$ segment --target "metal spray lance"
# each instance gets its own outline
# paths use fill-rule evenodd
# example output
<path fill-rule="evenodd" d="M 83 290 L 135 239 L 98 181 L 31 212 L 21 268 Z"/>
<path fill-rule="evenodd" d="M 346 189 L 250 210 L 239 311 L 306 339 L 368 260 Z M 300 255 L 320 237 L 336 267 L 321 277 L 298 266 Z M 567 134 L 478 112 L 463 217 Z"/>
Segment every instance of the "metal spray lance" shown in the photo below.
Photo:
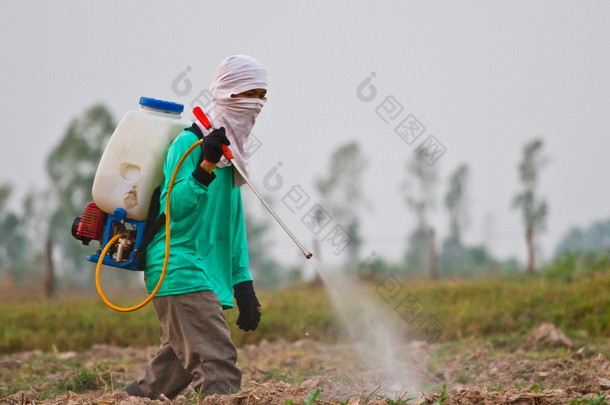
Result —
<path fill-rule="evenodd" d="M 228 145 L 222 145 L 223 153 L 224 157 L 232 164 L 265 207 L 274 218 L 303 253 L 306 259 L 310 259 L 313 255 L 311 252 L 307 251 L 287 227 L 259 193 L 257 191 L 242 170 L 236 163 L 233 155 Z M 192 112 L 195 116 L 207 130 L 212 131 L 213 127 L 209 119 L 200 107 L 195 107 Z"/>

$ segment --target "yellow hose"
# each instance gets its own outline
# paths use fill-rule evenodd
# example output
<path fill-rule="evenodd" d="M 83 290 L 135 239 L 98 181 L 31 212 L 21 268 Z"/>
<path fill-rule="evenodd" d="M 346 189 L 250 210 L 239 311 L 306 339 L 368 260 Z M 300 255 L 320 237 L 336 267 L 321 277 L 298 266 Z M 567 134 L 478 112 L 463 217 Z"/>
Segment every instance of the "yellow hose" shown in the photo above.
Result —
<path fill-rule="evenodd" d="M 101 285 L 101 269 L 103 260 L 109 249 L 122 235 L 120 234 L 115 235 L 106 245 L 103 249 L 98 260 L 95 273 L 95 283 L 97 292 L 105 304 L 112 309 L 122 312 L 131 312 L 139 309 L 151 301 L 160 289 L 165 277 L 169 260 L 170 244 L 170 206 L 171 194 L 176 176 L 181 166 L 188 155 L 198 146 L 203 142 L 199 140 L 192 145 L 182 156 L 172 174 L 168 187 L 165 210 L 166 215 L 165 224 L 166 235 L 165 238 L 165 256 L 162 271 L 158 282 L 155 288 L 149 296 L 137 305 L 130 307 L 120 307 L 113 304 L 108 300 L 103 291 Z"/>

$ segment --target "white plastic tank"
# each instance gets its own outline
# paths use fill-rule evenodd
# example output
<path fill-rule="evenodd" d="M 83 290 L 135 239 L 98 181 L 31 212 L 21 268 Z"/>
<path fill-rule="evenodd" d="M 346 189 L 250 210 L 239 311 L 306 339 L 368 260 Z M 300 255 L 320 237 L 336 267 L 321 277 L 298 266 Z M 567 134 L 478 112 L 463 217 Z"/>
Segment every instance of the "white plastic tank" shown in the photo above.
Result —
<path fill-rule="evenodd" d="M 140 97 L 140 109 L 133 111 L 129 111 L 120 122 L 111 137 L 100 161 L 94 180 L 92 194 L 94 202 L 105 212 L 111 214 L 118 208 L 124 208 L 127 212 L 127 218 L 139 221 L 146 221 L 153 191 L 161 184 L 163 177 L 163 162 L 166 150 L 170 144 L 184 128 L 192 124 L 182 118 L 183 105 L 176 103 L 144 97 Z"/>

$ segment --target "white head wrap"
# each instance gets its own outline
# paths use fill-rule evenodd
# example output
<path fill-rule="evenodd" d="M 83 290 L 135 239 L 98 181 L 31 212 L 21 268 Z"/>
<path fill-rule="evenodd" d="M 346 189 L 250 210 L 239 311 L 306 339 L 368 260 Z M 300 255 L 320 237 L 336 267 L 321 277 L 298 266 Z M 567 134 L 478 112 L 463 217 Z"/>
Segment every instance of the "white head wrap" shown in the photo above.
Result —
<path fill-rule="evenodd" d="M 248 148 L 248 139 L 256 118 L 266 101 L 258 98 L 236 98 L 230 96 L 254 89 L 267 89 L 266 73 L 260 63 L 251 57 L 243 55 L 229 56 L 221 62 L 210 89 L 211 97 L 211 103 L 207 106 L 206 110 L 215 128 L 224 127 L 226 130 L 226 134 L 231 143 L 230 147 L 235 159 L 235 163 L 248 175 L 248 167 L 250 155 Z M 246 184 L 235 170 L 235 186 Z M 224 157 L 219 163 L 219 167 L 223 167 L 229 164 Z"/>

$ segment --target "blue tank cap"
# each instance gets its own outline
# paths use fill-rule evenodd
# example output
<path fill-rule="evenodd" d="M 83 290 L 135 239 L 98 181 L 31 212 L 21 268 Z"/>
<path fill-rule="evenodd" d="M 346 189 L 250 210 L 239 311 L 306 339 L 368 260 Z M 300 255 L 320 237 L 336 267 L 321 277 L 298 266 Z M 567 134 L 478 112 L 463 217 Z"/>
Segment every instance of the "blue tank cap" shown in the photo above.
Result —
<path fill-rule="evenodd" d="M 183 112 L 184 108 L 183 104 L 167 101 L 146 97 L 141 97 L 139 104 L 142 106 L 156 109 L 166 111 L 181 113 Z"/>

